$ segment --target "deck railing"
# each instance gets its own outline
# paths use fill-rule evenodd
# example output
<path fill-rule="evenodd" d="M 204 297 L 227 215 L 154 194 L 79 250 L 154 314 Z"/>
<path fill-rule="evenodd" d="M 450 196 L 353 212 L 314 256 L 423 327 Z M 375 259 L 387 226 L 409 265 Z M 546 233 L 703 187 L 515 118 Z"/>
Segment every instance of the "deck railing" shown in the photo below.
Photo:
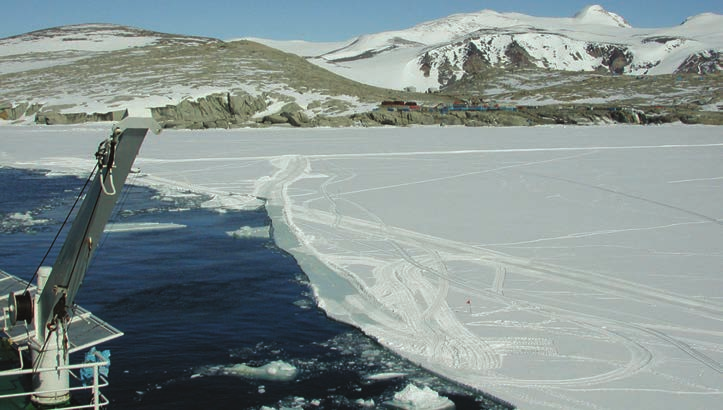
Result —
<path fill-rule="evenodd" d="M 56 372 L 62 370 L 67 370 L 72 378 L 76 380 L 79 385 L 70 387 L 64 390 L 55 390 L 35 391 L 7 394 L 0 394 L 0 408 L 7 408 L 3 403 L 7 401 L 16 400 L 27 402 L 36 394 L 50 394 L 55 393 L 64 394 L 70 392 L 73 397 L 73 393 L 86 392 L 90 395 L 90 404 L 75 404 L 71 403 L 52 407 L 55 409 L 73 410 L 78 409 L 101 409 L 109 403 L 106 397 L 101 393 L 100 389 L 109 385 L 108 380 L 101 373 L 101 368 L 105 367 L 109 365 L 109 361 L 96 351 L 94 354 L 97 360 L 96 362 L 84 363 L 50 368 L 30 369 L 23 369 L 22 356 L 22 352 L 19 352 L 20 360 L 20 367 L 16 369 L 6 370 L 0 371 L 0 378 L 16 378 L 36 374 L 50 372 Z M 86 368 L 92 368 L 92 383 L 84 385 L 77 373 Z"/>

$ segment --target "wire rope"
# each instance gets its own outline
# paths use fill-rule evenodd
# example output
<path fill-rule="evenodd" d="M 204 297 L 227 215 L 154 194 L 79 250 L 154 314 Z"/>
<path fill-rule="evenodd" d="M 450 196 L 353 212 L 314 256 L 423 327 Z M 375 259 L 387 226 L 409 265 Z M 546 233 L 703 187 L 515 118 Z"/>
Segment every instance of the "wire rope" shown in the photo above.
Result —
<path fill-rule="evenodd" d="M 43 257 L 34 272 L 30 279 L 27 283 L 26 287 L 23 293 L 27 293 L 29 288 L 36 277 L 38 271 L 43 265 L 45 261 L 49 255 L 72 214 L 79 201 L 93 177 L 93 176 L 98 168 L 98 165 L 96 164 L 82 187 L 69 211 L 57 232 L 55 236 Z"/>

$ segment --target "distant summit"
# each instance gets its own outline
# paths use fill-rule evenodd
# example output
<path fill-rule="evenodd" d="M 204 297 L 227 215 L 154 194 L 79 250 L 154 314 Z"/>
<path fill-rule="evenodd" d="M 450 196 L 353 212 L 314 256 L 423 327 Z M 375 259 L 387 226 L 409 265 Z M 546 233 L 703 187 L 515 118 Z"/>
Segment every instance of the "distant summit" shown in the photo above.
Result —
<path fill-rule="evenodd" d="M 614 26 L 625 28 L 630 28 L 632 27 L 624 18 L 617 14 L 608 11 L 599 5 L 591 5 L 585 7 L 574 16 L 575 19 L 582 23 L 589 24 L 594 24 Z"/>
<path fill-rule="evenodd" d="M 680 25 L 698 25 L 702 26 L 709 25 L 714 26 L 710 29 L 716 28 L 719 29 L 716 31 L 720 32 L 720 24 L 723 20 L 723 16 L 719 14 L 713 13 L 702 13 L 697 15 L 686 18 Z"/>
<path fill-rule="evenodd" d="M 598 5 L 589 5 L 571 17 L 539 17 L 516 13 L 502 13 L 491 10 L 458 14 L 418 24 L 407 29 L 363 35 L 323 54 L 310 58 L 313 63 L 350 79 L 385 88 L 401 89 L 412 87 L 418 90 L 442 89 L 465 78 L 473 77 L 495 69 L 512 70 L 545 70 L 640 76 L 679 73 L 707 74 L 721 71 L 723 48 L 723 16 L 711 13 L 691 17 L 682 25 L 665 28 L 634 28 L 621 16 Z M 294 50 L 276 42 L 275 46 L 289 52 Z"/>

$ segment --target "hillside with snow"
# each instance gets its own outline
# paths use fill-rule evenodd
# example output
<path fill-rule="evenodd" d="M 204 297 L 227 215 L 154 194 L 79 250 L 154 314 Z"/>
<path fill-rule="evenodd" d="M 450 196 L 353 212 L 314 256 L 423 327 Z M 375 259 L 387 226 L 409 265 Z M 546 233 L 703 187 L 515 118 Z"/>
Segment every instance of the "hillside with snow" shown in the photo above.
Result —
<path fill-rule="evenodd" d="M 508 105 L 612 104 L 616 107 L 643 106 L 685 107 L 686 113 L 674 113 L 671 122 L 691 111 L 720 112 L 723 98 L 720 85 L 723 16 L 714 14 L 695 15 L 676 27 L 655 29 L 633 29 L 623 17 L 591 5 L 570 18 L 544 18 L 485 10 L 476 13 L 458 14 L 420 24 L 408 29 L 366 35 L 344 41 L 325 43 L 265 40 L 255 38 L 228 40 L 169 34 L 110 24 L 89 24 L 52 28 L 0 39 L 0 122 L 56 124 L 116 120 L 128 115 L 152 115 L 168 128 L 222 128 L 282 124 L 301 126 L 399 125 L 441 123 L 438 119 L 406 118 L 399 120 L 376 116 L 365 123 L 354 116 L 372 113 L 384 99 L 415 101 L 430 107 L 460 99 L 477 100 Z M 534 118 L 518 118 L 513 124 L 537 124 L 560 121 L 545 114 Z M 495 118 L 473 123 L 493 124 L 506 123 Z"/>
<path fill-rule="evenodd" d="M 155 45 L 160 46 L 169 46 L 182 44 L 189 45 L 197 45 L 217 42 L 217 40 L 206 38 L 170 35 L 135 28 L 106 24 L 88 24 L 83 25 L 59 27 L 37 31 L 21 35 L 0 39 L 0 74 L 7 74 L 68 64 L 76 61 L 110 52 L 133 48 L 137 48 Z"/>
<path fill-rule="evenodd" d="M 572 18 L 543 18 L 514 13 L 499 13 L 491 10 L 455 15 L 423 23 L 408 29 L 360 36 L 343 47 L 315 56 L 311 61 L 338 74 L 361 82 L 394 89 L 413 87 L 419 90 L 438 89 L 463 78 L 495 67 L 524 68 L 640 75 L 683 73 L 708 73 L 721 71 L 723 44 L 723 16 L 710 13 L 691 17 L 677 27 L 645 29 L 634 28 L 621 16 L 596 5 L 585 7 Z M 293 43 L 268 42 L 272 46 L 303 55 L 307 55 Z"/>
<path fill-rule="evenodd" d="M 77 113 L 98 113 L 91 118 L 122 116 L 127 111 L 132 115 L 139 115 L 184 103 L 194 103 L 194 107 L 179 107 L 175 116 L 197 116 L 178 120 L 189 124 L 204 120 L 203 115 L 214 110 L 228 111 L 226 121 L 249 121 L 277 111 L 291 103 L 306 115 L 345 115 L 371 110 L 380 100 L 391 97 L 390 92 L 354 82 L 311 64 L 302 58 L 250 41 L 225 42 L 217 39 L 168 34 L 109 24 L 85 24 L 47 29 L 0 40 L 0 119 L 32 122 L 37 112 L 68 114 Z"/>

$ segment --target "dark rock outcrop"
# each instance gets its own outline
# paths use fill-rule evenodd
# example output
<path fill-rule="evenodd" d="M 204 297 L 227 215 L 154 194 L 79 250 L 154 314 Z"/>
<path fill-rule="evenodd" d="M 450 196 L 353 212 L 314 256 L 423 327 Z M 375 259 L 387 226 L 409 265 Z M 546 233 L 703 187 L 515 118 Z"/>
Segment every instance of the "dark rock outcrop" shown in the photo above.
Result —
<path fill-rule="evenodd" d="M 297 111 L 295 112 L 282 112 L 282 116 L 286 118 L 289 124 L 296 127 L 302 127 L 307 126 L 310 120 L 306 114 L 302 111 Z"/>
<path fill-rule="evenodd" d="M 429 77 L 433 61 L 433 59 L 429 53 L 428 51 L 423 57 L 421 57 L 419 61 L 420 69 L 425 77 Z"/>
<path fill-rule="evenodd" d="M 304 113 L 303 108 L 293 101 L 283 106 L 279 112 L 275 114 L 265 116 L 262 120 L 262 123 L 271 125 L 288 124 L 297 127 L 304 127 L 309 125 L 310 118 Z"/>
<path fill-rule="evenodd" d="M 723 54 L 715 50 L 709 50 L 706 52 L 698 53 L 690 56 L 676 69 L 675 73 L 705 74 L 718 73 L 723 65 Z"/>
<path fill-rule="evenodd" d="M 586 51 L 590 55 L 597 58 L 602 58 L 602 67 L 611 73 L 616 74 L 623 74 L 626 66 L 630 65 L 633 60 L 632 53 L 627 48 L 620 46 L 609 44 L 589 44 Z"/>
<path fill-rule="evenodd" d="M 124 110 L 113 111 L 104 113 L 61 113 L 53 111 L 43 112 L 36 113 L 35 120 L 36 124 L 53 125 L 78 124 L 89 122 L 114 122 L 119 121 L 128 116 L 128 112 L 124 108 Z"/>
<path fill-rule="evenodd" d="M 256 97 L 243 93 L 232 94 L 228 93 L 210 94 L 194 101 L 184 100 L 177 104 L 151 108 L 151 115 L 165 128 L 201 129 L 206 128 L 228 128 L 242 125 L 250 120 L 251 116 L 267 107 L 266 99 L 264 95 Z M 53 125 L 60 124 L 74 124 L 88 122 L 119 121 L 129 115 L 126 109 L 102 113 L 63 113 L 50 107 L 47 111 L 38 112 L 35 116 L 35 122 L 39 124 Z M 16 119 L 23 115 L 31 115 L 40 109 L 40 105 L 21 104 L 15 107 L 0 107 L 0 118 L 10 120 Z"/>
<path fill-rule="evenodd" d="M 438 81 L 440 85 L 446 86 L 450 85 L 456 81 L 455 67 L 446 56 L 444 61 L 438 68 Z"/>
<path fill-rule="evenodd" d="M 462 66 L 463 70 L 468 74 L 476 73 L 482 71 L 484 68 L 489 67 L 490 63 L 488 58 L 474 43 L 470 41 L 467 45 L 465 51 L 465 55 L 464 62 Z"/>
<path fill-rule="evenodd" d="M 269 115 L 265 116 L 262 120 L 262 123 L 270 125 L 277 125 L 284 124 L 288 123 L 288 118 L 279 114 L 271 114 L 273 115 Z"/>
<path fill-rule="evenodd" d="M 218 93 L 206 96 L 193 101 L 185 100 L 176 105 L 168 105 L 164 107 L 157 107 L 151 108 L 151 115 L 165 128 L 187 128 L 191 129 L 210 128 L 227 128 L 239 125 L 249 120 L 252 115 L 265 109 L 267 105 L 265 95 L 256 97 L 243 93 L 236 94 L 224 93 Z"/>
<path fill-rule="evenodd" d="M 356 114 L 351 117 L 354 125 L 371 126 L 408 126 L 412 125 L 471 126 L 507 126 L 562 125 L 590 125 L 620 123 L 641 125 L 670 123 L 679 121 L 688 124 L 702 124 L 719 125 L 723 124 L 723 114 L 712 112 L 698 111 L 692 108 L 678 107 L 642 107 L 638 108 L 609 106 L 554 106 L 520 107 L 515 110 L 465 111 L 450 111 L 446 113 L 435 111 L 410 112 L 406 111 L 378 111 Z"/>
<path fill-rule="evenodd" d="M 256 113 L 264 110 L 267 106 L 266 97 L 254 97 L 245 93 L 240 94 L 227 94 L 229 110 L 233 115 L 249 117 Z"/>
<path fill-rule="evenodd" d="M 363 125 L 358 122 L 354 121 L 351 117 L 343 116 L 332 117 L 320 116 L 316 116 L 310 120 L 310 126 L 317 127 L 347 127 L 355 125 Z"/>
<path fill-rule="evenodd" d="M 25 116 L 30 116 L 34 115 L 42 108 L 42 104 L 37 104 L 21 103 L 16 106 L 8 103 L 4 104 L 0 103 L 0 119 L 5 120 L 14 121 L 19 119 Z"/>
<path fill-rule="evenodd" d="M 529 54 L 517 41 L 512 41 L 505 50 L 505 54 L 509 60 L 509 64 L 515 68 L 528 67 L 533 65 L 531 56 Z"/>

